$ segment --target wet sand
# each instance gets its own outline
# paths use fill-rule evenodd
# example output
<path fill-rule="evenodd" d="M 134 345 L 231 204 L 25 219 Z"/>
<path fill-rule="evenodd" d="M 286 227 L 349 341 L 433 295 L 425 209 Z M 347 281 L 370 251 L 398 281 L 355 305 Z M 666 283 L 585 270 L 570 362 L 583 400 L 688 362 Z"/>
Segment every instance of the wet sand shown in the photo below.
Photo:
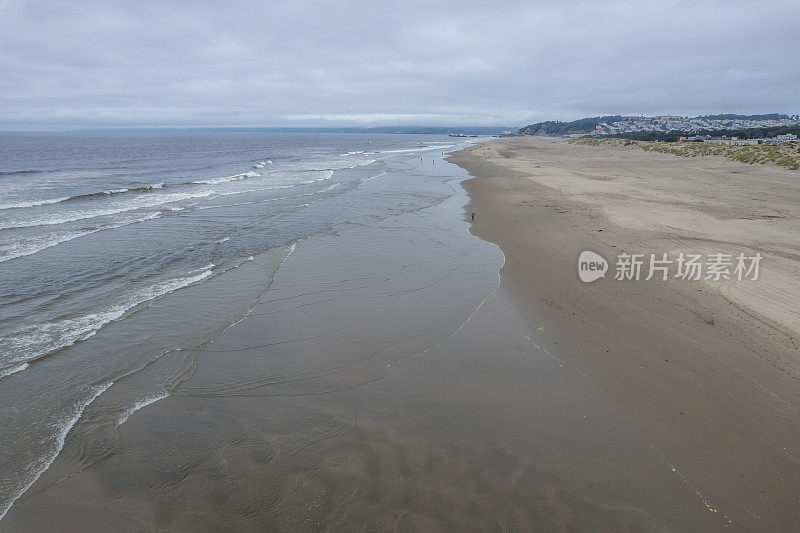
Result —
<path fill-rule="evenodd" d="M 631 419 L 599 380 L 576 367 L 574 345 L 554 331 L 549 314 L 533 315 L 504 274 L 510 271 L 499 248 L 470 234 L 463 206 L 469 201 L 459 183 L 467 174 L 442 160 L 397 164 L 383 176 L 362 185 L 380 191 L 419 179 L 450 180 L 453 196 L 436 206 L 362 224 L 346 224 L 333 233 L 302 240 L 273 276 L 271 258 L 256 258 L 233 277 L 220 276 L 215 292 L 253 287 L 254 303 L 237 321 L 202 346 L 162 356 L 153 369 L 186 368 L 171 391 L 120 420 L 116 396 L 137 385 L 121 379 L 87 406 L 52 465 L 15 503 L 0 524 L 2 531 L 58 530 L 168 530 L 172 531 L 329 530 L 364 531 L 387 530 L 715 530 L 727 527 L 729 509 L 720 508 L 694 473 L 676 460 L 676 450 Z M 195 298 L 211 307 L 215 302 L 198 288 Z M 99 340 L 114 341 L 111 328 Z"/>
<path fill-rule="evenodd" d="M 796 172 L 770 167 L 745 165 L 717 158 L 684 158 L 644 152 L 639 146 L 578 146 L 550 139 L 510 138 L 483 144 L 455 154 L 451 159 L 477 177 L 465 183 L 476 218 L 471 232 L 499 245 L 507 257 L 502 271 L 503 287 L 523 303 L 529 320 L 541 320 L 539 338 L 557 345 L 565 360 L 608 397 L 613 408 L 643 430 L 674 466 L 676 473 L 702 493 L 714 518 L 722 517 L 735 530 L 794 531 L 800 521 L 800 355 L 796 337 L 800 323 L 799 304 L 800 180 Z M 760 252 L 764 255 L 760 280 L 720 283 L 673 280 L 659 282 L 602 280 L 586 285 L 577 278 L 577 258 L 582 250 L 593 250 L 610 259 L 619 253 Z M 698 523 L 688 529 L 704 530 Z"/>

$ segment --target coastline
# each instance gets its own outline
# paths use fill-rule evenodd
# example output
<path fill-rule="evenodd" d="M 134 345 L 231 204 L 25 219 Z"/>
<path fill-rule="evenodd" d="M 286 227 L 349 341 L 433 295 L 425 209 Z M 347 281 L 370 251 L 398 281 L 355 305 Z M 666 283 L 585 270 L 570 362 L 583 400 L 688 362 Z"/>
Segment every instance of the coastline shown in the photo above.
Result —
<path fill-rule="evenodd" d="M 463 216 L 468 197 L 459 183 L 469 176 L 459 167 L 413 155 L 392 163 L 386 173 L 359 186 L 368 194 L 386 194 L 401 186 L 424 192 L 433 182 L 451 187 L 452 196 L 433 206 L 339 227 L 336 231 L 302 240 L 274 273 L 257 256 L 242 279 L 219 277 L 226 289 L 249 292 L 260 283 L 263 288 L 244 315 L 204 345 L 174 353 L 180 361 L 159 360 L 159 374 L 172 365 L 182 370 L 170 393 L 147 396 L 135 410 L 119 410 L 117 396 L 138 383 L 121 379 L 86 407 L 51 466 L 14 505 L 0 524 L 0 529 L 41 529 L 57 520 L 63 530 L 142 529 L 409 530 L 566 529 L 721 530 L 727 522 L 707 510 L 714 501 L 698 486 L 675 474 L 668 454 L 618 409 L 601 390 L 567 363 L 562 346 L 541 337 L 540 321 L 531 321 L 497 276 L 504 256 L 496 246 L 471 235 Z"/>
<path fill-rule="evenodd" d="M 604 280 L 586 285 L 577 279 L 577 258 L 582 250 L 594 250 L 608 259 L 623 250 L 647 253 L 697 248 L 734 252 L 754 243 L 770 252 L 780 249 L 764 278 L 763 292 L 770 296 L 797 264 L 790 243 L 797 225 L 793 213 L 782 213 L 780 236 L 768 247 L 758 240 L 761 233 L 773 231 L 777 223 L 766 217 L 709 226 L 714 211 L 692 204 L 692 194 L 720 199 L 718 209 L 724 208 L 727 179 L 738 173 L 738 180 L 788 172 L 702 158 L 689 159 L 646 153 L 638 147 L 612 149 L 570 145 L 553 139 L 513 138 L 492 141 L 452 154 L 448 160 L 466 169 L 474 178 L 463 183 L 476 216 L 471 232 L 501 247 L 507 259 L 501 273 L 503 287 L 519 301 L 532 322 L 538 322 L 541 342 L 557 345 L 566 362 L 604 393 L 635 425 L 642 427 L 674 465 L 672 470 L 703 493 L 709 511 L 744 529 L 790 530 L 800 519 L 800 465 L 795 444 L 800 437 L 798 421 L 800 362 L 794 337 L 798 323 L 794 294 L 797 279 L 773 299 L 773 309 L 757 307 L 758 291 L 738 292 L 736 285 L 716 286 L 670 280 L 664 283 Z M 704 188 L 682 182 L 707 175 L 712 183 Z M 705 231 L 717 230 L 728 243 L 713 242 Z M 796 201 L 796 190 L 772 178 L 769 188 L 788 187 Z M 642 176 L 649 177 L 645 186 L 637 188 Z"/>

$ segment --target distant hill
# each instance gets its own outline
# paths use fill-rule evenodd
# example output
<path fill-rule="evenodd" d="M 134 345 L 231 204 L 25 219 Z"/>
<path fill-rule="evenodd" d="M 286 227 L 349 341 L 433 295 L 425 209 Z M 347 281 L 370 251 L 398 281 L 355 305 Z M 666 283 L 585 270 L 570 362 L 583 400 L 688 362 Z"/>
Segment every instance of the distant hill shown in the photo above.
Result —
<path fill-rule="evenodd" d="M 569 122 L 551 121 L 540 122 L 523 127 L 517 131 L 518 134 L 527 135 L 540 135 L 557 136 L 573 134 L 585 134 L 594 132 L 597 125 L 601 123 L 608 123 L 620 121 L 624 118 L 618 114 L 614 116 L 604 116 L 585 118 Z"/>

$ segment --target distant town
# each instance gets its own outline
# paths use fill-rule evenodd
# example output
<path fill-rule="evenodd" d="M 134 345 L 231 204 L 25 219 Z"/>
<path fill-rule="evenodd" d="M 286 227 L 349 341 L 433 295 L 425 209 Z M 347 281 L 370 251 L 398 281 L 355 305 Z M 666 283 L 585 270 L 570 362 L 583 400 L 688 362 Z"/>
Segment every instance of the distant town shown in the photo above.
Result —
<path fill-rule="evenodd" d="M 652 117 L 624 117 L 620 120 L 615 122 L 597 124 L 596 133 L 609 135 L 636 132 L 666 132 L 675 131 L 698 132 L 704 130 L 712 131 L 727 130 L 739 130 L 755 128 L 765 128 L 785 126 L 800 126 L 800 116 L 779 115 L 775 116 L 766 115 L 761 118 L 753 118 L 758 116 L 730 116 L 726 115 L 691 117 L 686 117 L 667 115 Z"/>
<path fill-rule="evenodd" d="M 532 135 L 556 136 L 566 138 L 572 138 L 589 136 L 606 137 L 619 137 L 653 141 L 714 142 L 728 144 L 776 144 L 786 142 L 796 142 L 800 133 L 800 115 L 778 114 L 748 115 L 723 114 L 692 117 L 671 115 L 647 116 L 607 116 L 586 118 L 568 122 L 549 121 L 533 124 L 515 131 L 503 131 L 502 136 Z"/>

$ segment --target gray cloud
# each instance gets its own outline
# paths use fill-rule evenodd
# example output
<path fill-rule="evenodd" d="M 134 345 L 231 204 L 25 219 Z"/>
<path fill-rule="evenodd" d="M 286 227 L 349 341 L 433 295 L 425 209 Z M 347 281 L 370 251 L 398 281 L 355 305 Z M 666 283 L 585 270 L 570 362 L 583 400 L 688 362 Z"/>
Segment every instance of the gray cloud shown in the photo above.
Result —
<path fill-rule="evenodd" d="M 87 0 L 75 1 L 0 0 L 0 128 L 62 128 L 99 126 L 473 124 L 518 125 L 538 120 L 616 113 L 792 112 L 800 110 L 800 63 L 796 60 L 800 6 L 797 2 L 581 1 L 474 2 L 470 0 L 427 2 L 273 2 L 234 0 L 224 2 Z"/>

